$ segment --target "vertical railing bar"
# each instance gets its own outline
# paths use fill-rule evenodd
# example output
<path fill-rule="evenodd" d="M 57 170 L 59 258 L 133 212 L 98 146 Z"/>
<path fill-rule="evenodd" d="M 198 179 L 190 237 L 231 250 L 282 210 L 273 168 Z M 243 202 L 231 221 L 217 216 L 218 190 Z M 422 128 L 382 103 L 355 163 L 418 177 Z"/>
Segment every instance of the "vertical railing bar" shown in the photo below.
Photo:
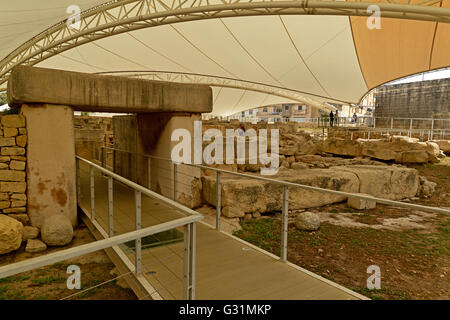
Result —
<path fill-rule="evenodd" d="M 175 163 L 173 163 L 173 195 L 173 200 L 176 201 L 177 191 L 177 164 Z"/>
<path fill-rule="evenodd" d="M 142 242 L 142 238 L 137 238 L 135 241 L 135 263 L 136 275 L 141 275 L 142 271 L 142 250 L 141 246 Z M 142 229 L 141 228 L 141 192 L 140 192 L 136 190 L 135 193 L 135 214 L 136 230 Z"/>
<path fill-rule="evenodd" d="M 95 221 L 95 182 L 94 169 L 91 165 L 90 168 L 90 187 L 91 205 L 91 220 L 94 221 Z"/>
<path fill-rule="evenodd" d="M 108 222 L 109 236 L 112 237 L 114 236 L 114 228 L 113 209 L 113 178 L 110 176 L 108 176 Z"/>
<path fill-rule="evenodd" d="M 216 186 L 217 190 L 217 195 L 216 200 L 217 198 L 216 209 L 216 230 L 220 231 L 220 226 L 221 208 L 221 172 L 219 171 L 217 171 L 217 181 Z"/>
<path fill-rule="evenodd" d="M 434 132 L 434 120 L 435 120 L 433 117 L 431 124 L 431 135 L 430 140 L 433 140 Z"/>
<path fill-rule="evenodd" d="M 286 262 L 287 260 L 287 253 L 288 231 L 288 200 L 289 202 L 288 195 L 288 188 L 287 186 L 283 186 L 283 195 L 282 216 L 282 220 L 281 249 L 281 256 L 280 254 L 281 261 Z"/>
<path fill-rule="evenodd" d="M 77 192 L 77 201 L 79 206 L 81 203 L 81 184 L 80 186 L 81 180 L 80 163 L 80 161 L 77 157 L 76 160 L 76 174 Z"/>
<path fill-rule="evenodd" d="M 104 146 L 101 146 L 101 165 L 104 169 L 106 166 L 106 160 L 105 162 L 106 154 L 106 150 Z"/>
<path fill-rule="evenodd" d="M 190 271 L 189 280 L 190 291 L 189 300 L 195 300 L 195 292 L 196 270 L 196 225 L 195 223 L 191 223 L 190 231 L 189 236 L 190 234 L 190 255 L 189 259 L 190 263 Z"/>
<path fill-rule="evenodd" d="M 148 180 L 147 184 L 148 183 L 147 187 L 151 190 L 151 157 L 147 157 L 147 164 Z"/>
<path fill-rule="evenodd" d="M 183 299 L 188 301 L 189 295 L 190 271 L 190 247 L 191 249 L 190 242 L 191 238 L 190 236 L 190 232 L 191 228 L 190 224 L 188 224 L 184 226 L 184 254 L 183 281 Z"/>

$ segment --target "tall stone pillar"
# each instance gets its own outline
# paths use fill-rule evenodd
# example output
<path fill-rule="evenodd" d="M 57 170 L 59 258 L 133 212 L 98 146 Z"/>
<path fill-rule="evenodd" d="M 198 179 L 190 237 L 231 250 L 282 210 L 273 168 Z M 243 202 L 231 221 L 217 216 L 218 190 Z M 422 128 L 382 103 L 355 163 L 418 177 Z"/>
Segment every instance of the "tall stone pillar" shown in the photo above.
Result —
<path fill-rule="evenodd" d="M 77 223 L 77 218 L 75 162 L 75 149 L 73 115 L 73 109 L 67 106 L 47 104 L 35 104 L 31 105 L 23 104 L 20 111 L 26 118 L 28 134 L 28 146 L 27 155 L 28 159 L 27 178 L 28 215 L 33 226 L 41 227 L 45 218 L 52 215 L 61 214 L 69 218 L 74 227 Z"/>

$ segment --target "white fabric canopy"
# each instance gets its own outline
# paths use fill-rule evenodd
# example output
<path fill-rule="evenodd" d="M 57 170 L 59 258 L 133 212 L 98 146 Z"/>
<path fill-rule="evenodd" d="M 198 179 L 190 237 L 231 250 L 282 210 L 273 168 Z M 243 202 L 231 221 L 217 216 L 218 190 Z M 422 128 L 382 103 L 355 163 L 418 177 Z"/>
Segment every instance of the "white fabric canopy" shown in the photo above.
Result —
<path fill-rule="evenodd" d="M 131 71 L 122 75 L 130 75 L 176 81 L 208 83 L 214 87 L 214 103 L 213 114 L 226 115 L 255 107 L 277 103 L 304 101 L 316 106 L 325 101 L 339 101 L 356 104 L 371 89 L 383 83 L 412 74 L 450 65 L 450 24 L 442 22 L 381 18 L 381 29 L 367 29 L 367 17 L 358 16 L 308 15 L 274 15 L 236 16 L 157 25 L 113 35 L 65 49 L 33 65 L 43 67 L 92 73 L 96 72 Z M 0 37 L 5 45 L 0 48 L 0 58 L 2 63 L 12 59 L 11 52 L 36 35 L 69 16 L 66 9 L 74 0 L 17 0 L 2 4 L 0 12 Z M 106 1 L 81 0 L 78 4 L 83 11 Z M 172 4 L 169 0 L 154 2 L 161 12 L 170 10 L 160 3 Z M 450 7 L 450 0 L 445 0 L 432 6 L 446 8 Z M 222 4 L 221 0 L 210 0 L 209 4 Z M 109 12 L 121 16 L 117 7 Z M 196 77 L 180 77 L 184 74 L 197 75 Z M 99 20 L 99 26 L 107 23 Z M 141 74 L 137 71 L 147 71 Z"/>

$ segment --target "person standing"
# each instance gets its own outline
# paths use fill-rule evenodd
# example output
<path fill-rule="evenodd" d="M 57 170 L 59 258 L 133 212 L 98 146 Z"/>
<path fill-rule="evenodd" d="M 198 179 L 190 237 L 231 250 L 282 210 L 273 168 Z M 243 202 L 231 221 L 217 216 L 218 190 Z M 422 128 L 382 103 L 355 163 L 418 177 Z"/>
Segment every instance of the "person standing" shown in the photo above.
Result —
<path fill-rule="evenodd" d="M 329 118 L 330 124 L 330 126 L 333 127 L 334 117 L 333 111 L 330 111 L 329 117 L 330 119 Z"/>
<path fill-rule="evenodd" d="M 338 126 L 338 110 L 335 111 L 334 119 L 335 125 Z"/>

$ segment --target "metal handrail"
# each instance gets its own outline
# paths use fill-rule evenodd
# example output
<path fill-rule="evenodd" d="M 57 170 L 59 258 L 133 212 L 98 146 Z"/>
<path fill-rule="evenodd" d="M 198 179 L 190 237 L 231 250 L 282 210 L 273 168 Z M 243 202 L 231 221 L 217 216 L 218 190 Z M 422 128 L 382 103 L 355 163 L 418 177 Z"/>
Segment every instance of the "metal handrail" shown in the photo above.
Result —
<path fill-rule="evenodd" d="M 169 161 L 180 165 L 184 165 L 217 172 L 264 181 L 278 184 L 290 187 L 297 187 L 309 190 L 350 197 L 353 197 L 359 199 L 373 201 L 384 204 L 420 210 L 437 213 L 450 214 L 450 210 L 440 208 L 418 205 L 380 198 L 375 197 L 358 193 L 352 193 L 340 191 L 317 187 L 296 183 L 279 180 L 265 177 L 241 173 L 217 168 L 195 164 L 177 163 L 168 158 L 144 154 L 113 148 L 101 146 L 101 148 L 136 154 L 148 158 L 152 158 Z"/>
<path fill-rule="evenodd" d="M 100 171 L 118 181 L 140 192 L 145 195 L 160 201 L 169 206 L 173 208 L 181 211 L 184 213 L 191 215 L 199 215 L 199 213 L 174 201 L 159 194 L 142 186 L 123 177 L 94 163 L 79 156 L 76 156 L 77 159 L 88 164 L 90 166 Z M 101 146 L 101 148 L 112 149 L 112 148 Z M 157 158 L 166 160 L 165 158 L 159 157 L 154 157 Z"/>
<path fill-rule="evenodd" d="M 98 241 L 52 253 L 42 256 L 26 260 L 0 267 L 0 279 L 56 263 L 72 258 L 104 249 L 130 241 L 157 233 L 165 231 L 197 222 L 204 217 L 198 214 L 181 218 L 149 227 L 139 230 L 133 231 Z"/>
<path fill-rule="evenodd" d="M 79 202 L 81 184 L 80 183 L 80 171 L 79 162 L 82 161 L 89 165 L 90 177 L 90 185 L 91 207 L 90 218 L 94 226 L 107 238 L 87 244 L 28 260 L 8 265 L 0 268 L 0 278 L 11 276 L 17 274 L 62 261 L 75 257 L 111 247 L 115 250 L 117 245 L 134 240 L 135 242 L 135 261 L 134 270 L 129 267 L 130 272 L 135 272 L 137 277 L 142 276 L 142 238 L 157 233 L 184 226 L 184 241 L 185 251 L 184 258 L 183 291 L 184 299 L 195 299 L 195 273 L 196 229 L 195 222 L 200 221 L 204 216 L 182 205 L 164 197 L 102 167 L 81 157 L 76 156 L 77 182 L 77 199 Z M 135 193 L 136 223 L 136 230 L 120 235 L 114 236 L 113 225 L 113 180 L 116 180 L 134 189 Z M 143 194 L 158 200 L 165 204 L 188 215 L 185 217 L 141 229 L 141 195 Z M 108 176 L 108 224 L 109 234 L 105 232 L 97 223 L 95 217 L 95 199 L 94 168 Z M 124 260 L 130 261 L 125 256 Z"/>
<path fill-rule="evenodd" d="M 337 195 L 371 201 L 388 205 L 413 209 L 435 213 L 441 213 L 450 215 L 450 210 L 445 209 L 414 204 L 379 198 L 373 196 L 357 193 L 351 193 L 317 187 L 274 179 L 265 177 L 246 174 L 195 164 L 177 163 L 167 158 L 137 153 L 115 148 L 101 147 L 105 150 L 113 150 L 121 152 L 126 152 L 142 156 L 146 158 L 149 171 L 148 178 L 148 186 L 151 187 L 151 176 L 150 172 L 151 166 L 151 158 L 168 161 L 174 165 L 174 177 L 173 181 L 174 193 L 174 200 L 176 200 L 176 190 L 177 180 L 176 176 L 177 166 L 182 164 L 188 166 L 206 170 L 211 170 L 216 172 L 216 196 L 217 200 L 216 205 L 216 230 L 220 231 L 221 201 L 222 196 L 221 191 L 221 175 L 226 174 L 278 184 L 283 186 L 282 219 L 281 249 L 280 260 L 287 263 L 288 219 L 289 202 L 288 195 L 288 187 L 297 187 L 309 190 Z"/>

